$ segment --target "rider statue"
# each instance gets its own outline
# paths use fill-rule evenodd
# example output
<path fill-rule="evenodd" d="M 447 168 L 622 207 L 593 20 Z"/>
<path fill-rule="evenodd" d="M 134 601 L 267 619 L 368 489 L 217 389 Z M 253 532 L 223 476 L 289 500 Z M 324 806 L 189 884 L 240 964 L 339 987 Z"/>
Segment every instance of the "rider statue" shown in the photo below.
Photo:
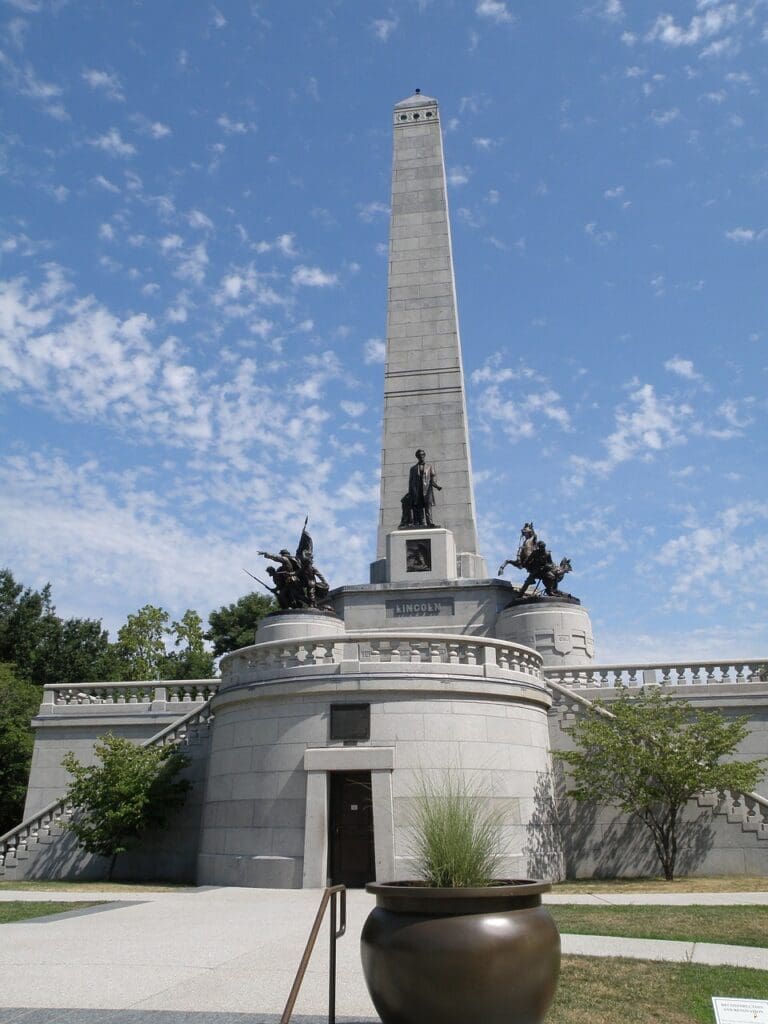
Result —
<path fill-rule="evenodd" d="M 520 597 L 524 596 L 527 589 L 532 583 L 541 583 L 548 597 L 572 597 L 558 589 L 558 585 L 567 573 L 573 570 L 569 558 L 562 558 L 559 565 L 555 564 L 549 551 L 543 541 L 539 541 L 532 522 L 526 522 L 521 531 L 521 539 L 515 559 L 508 559 L 499 567 L 498 576 L 502 575 L 507 565 L 512 565 L 527 572 L 527 577 L 520 591 Z"/>

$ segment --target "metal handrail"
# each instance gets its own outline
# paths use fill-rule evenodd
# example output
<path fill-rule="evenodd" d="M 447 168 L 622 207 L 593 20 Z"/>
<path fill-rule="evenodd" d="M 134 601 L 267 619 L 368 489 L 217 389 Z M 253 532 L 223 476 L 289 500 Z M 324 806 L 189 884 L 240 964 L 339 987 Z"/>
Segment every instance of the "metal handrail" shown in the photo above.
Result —
<path fill-rule="evenodd" d="M 335 1024 L 336 964 L 336 940 L 344 935 L 346 930 L 346 885 L 336 885 L 324 889 L 320 904 L 284 1010 L 279 1024 L 289 1024 L 293 1011 L 317 938 L 327 906 L 331 904 L 330 919 L 329 1000 L 328 1024 Z M 339 926 L 337 930 L 337 894 L 339 898 Z"/>

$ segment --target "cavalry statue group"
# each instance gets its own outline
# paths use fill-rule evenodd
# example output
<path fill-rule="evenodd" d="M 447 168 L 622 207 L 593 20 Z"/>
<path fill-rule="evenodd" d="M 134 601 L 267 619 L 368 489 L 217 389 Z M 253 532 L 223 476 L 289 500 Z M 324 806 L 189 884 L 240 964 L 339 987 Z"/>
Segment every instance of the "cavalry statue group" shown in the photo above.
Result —
<path fill-rule="evenodd" d="M 572 596 L 559 590 L 558 586 L 566 574 L 573 570 L 569 558 L 563 558 L 557 566 L 553 560 L 551 554 L 543 541 L 539 541 L 531 521 L 523 525 L 516 559 L 508 559 L 499 567 L 498 576 L 502 575 L 508 564 L 527 572 L 527 577 L 520 591 L 520 597 L 524 596 L 526 591 L 531 584 L 538 582 L 542 584 L 547 596 L 568 597 Z"/>

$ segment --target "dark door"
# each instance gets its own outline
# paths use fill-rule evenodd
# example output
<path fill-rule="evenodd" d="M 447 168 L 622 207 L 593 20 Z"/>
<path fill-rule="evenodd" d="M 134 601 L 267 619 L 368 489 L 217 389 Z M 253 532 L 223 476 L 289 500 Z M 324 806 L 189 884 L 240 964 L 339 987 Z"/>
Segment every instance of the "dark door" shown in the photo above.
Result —
<path fill-rule="evenodd" d="M 372 794 L 370 772 L 356 772 L 352 773 L 334 772 L 330 774 L 329 855 L 329 871 L 332 884 L 343 884 L 352 888 L 361 888 L 375 879 L 374 856 Z"/>

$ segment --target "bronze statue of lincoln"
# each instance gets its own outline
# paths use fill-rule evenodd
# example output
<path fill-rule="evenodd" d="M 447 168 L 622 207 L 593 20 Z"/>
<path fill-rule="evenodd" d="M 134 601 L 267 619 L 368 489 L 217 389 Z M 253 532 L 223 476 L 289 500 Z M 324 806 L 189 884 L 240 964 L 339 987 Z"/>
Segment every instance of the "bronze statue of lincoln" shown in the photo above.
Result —
<path fill-rule="evenodd" d="M 419 449 L 414 453 L 418 462 L 410 468 L 407 494 L 402 498 L 402 516 L 400 528 L 417 527 L 434 527 L 438 525 L 432 521 L 432 508 L 435 503 L 434 491 L 442 489 L 437 482 L 435 469 L 432 465 L 426 462 L 426 454 L 423 449 Z"/>

